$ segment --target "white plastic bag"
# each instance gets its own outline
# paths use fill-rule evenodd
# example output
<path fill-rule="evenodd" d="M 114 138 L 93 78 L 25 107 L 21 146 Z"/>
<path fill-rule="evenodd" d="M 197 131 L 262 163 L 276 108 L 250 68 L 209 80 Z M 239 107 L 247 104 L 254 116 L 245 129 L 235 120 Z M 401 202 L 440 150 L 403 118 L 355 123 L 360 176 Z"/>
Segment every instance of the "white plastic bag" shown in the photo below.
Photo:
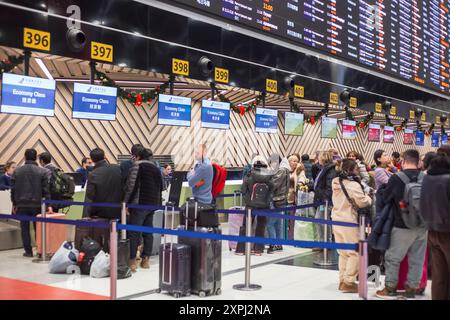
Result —
<path fill-rule="evenodd" d="M 109 254 L 106 254 L 102 249 L 96 256 L 93 262 L 92 263 L 90 271 L 90 276 L 94 278 L 101 278 L 108 277 L 110 273 L 110 258 Z"/>
<path fill-rule="evenodd" d="M 76 265 L 79 257 L 79 252 L 74 247 L 72 243 L 65 241 L 53 256 L 49 263 L 49 273 L 66 273 L 67 268 L 71 266 Z"/>

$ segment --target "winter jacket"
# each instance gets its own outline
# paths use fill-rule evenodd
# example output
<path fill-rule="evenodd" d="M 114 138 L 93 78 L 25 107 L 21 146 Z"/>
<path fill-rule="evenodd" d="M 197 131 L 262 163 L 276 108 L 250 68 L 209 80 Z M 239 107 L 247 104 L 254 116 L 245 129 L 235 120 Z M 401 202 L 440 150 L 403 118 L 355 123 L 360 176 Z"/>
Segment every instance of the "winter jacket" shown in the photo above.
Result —
<path fill-rule="evenodd" d="M 11 176 L 5 174 L 0 177 L 0 191 L 9 190 L 11 187 Z"/>
<path fill-rule="evenodd" d="M 376 196 L 376 208 L 377 214 L 370 234 L 368 238 L 368 242 L 371 248 L 378 250 L 385 251 L 389 249 L 391 237 L 391 233 L 394 225 L 394 221 L 393 202 L 386 202 L 383 195 L 386 187 L 386 185 L 382 185 L 377 191 Z"/>
<path fill-rule="evenodd" d="M 386 169 L 381 167 L 377 167 L 375 170 L 375 185 L 376 189 L 379 189 L 382 185 L 387 184 L 390 178 L 393 174 L 393 173 Z"/>
<path fill-rule="evenodd" d="M 273 195 L 273 202 L 287 202 L 287 198 L 289 190 L 290 168 L 288 160 L 285 158 L 281 161 L 280 166 L 272 178 L 273 188 L 274 186 Z"/>
<path fill-rule="evenodd" d="M 39 167 L 35 161 L 26 161 L 24 165 L 16 169 L 11 179 L 11 200 L 14 206 L 21 208 L 27 207 L 34 208 L 40 208 L 42 198 L 50 199 L 50 193 L 48 175 L 47 170 Z"/>
<path fill-rule="evenodd" d="M 133 162 L 133 165 L 129 171 L 124 192 L 124 202 L 129 203 L 145 205 L 159 205 L 163 202 L 161 197 L 163 185 L 161 173 L 159 169 L 154 164 L 148 160 L 142 160 Z"/>
<path fill-rule="evenodd" d="M 421 199 L 420 204 L 422 217 L 428 230 L 439 232 L 450 232 L 450 168 L 434 168 L 432 167 L 425 176 L 422 183 Z"/>
<path fill-rule="evenodd" d="M 341 187 L 339 180 L 342 178 L 337 177 L 332 180 L 332 188 L 333 192 L 332 199 L 333 204 L 332 213 L 332 220 L 345 222 L 358 223 L 358 214 L 346 197 Z M 342 179 L 342 182 L 350 198 L 354 200 L 356 204 L 359 208 L 363 208 L 372 205 L 372 200 L 369 196 L 364 193 L 362 185 L 358 182 L 347 179 Z"/>
<path fill-rule="evenodd" d="M 314 181 L 316 180 L 318 175 L 321 170 L 321 168 L 320 164 L 316 163 L 314 164 L 313 164 L 311 169 L 312 177 Z"/>
<path fill-rule="evenodd" d="M 332 201 L 332 180 L 337 176 L 337 172 L 334 164 L 329 164 L 321 170 L 316 180 L 314 189 L 315 193 L 314 198 L 314 202 Z"/>
<path fill-rule="evenodd" d="M 312 180 L 313 178 L 312 171 L 312 167 L 313 165 L 309 160 L 304 162 L 303 163 L 305 170 L 305 174 L 307 179 Z"/>
<path fill-rule="evenodd" d="M 113 203 L 121 203 L 123 196 L 122 188 L 121 171 L 119 166 L 107 163 L 105 159 L 96 164 L 93 171 L 89 175 L 86 190 L 86 202 Z M 120 208 L 96 207 L 85 207 L 86 212 L 82 216 L 95 216 L 110 219 L 120 219 L 121 215 Z"/>
<path fill-rule="evenodd" d="M 241 187 L 241 191 L 244 197 L 246 205 L 251 208 L 251 202 L 252 204 L 251 198 L 254 184 L 259 183 L 266 183 L 269 188 L 269 199 L 267 199 L 267 203 L 269 204 L 267 208 L 269 208 L 271 201 L 272 203 L 274 186 L 272 180 L 273 173 L 266 168 L 261 168 L 253 167 L 249 174 L 244 177 L 243 183 Z"/>
<path fill-rule="evenodd" d="M 370 180 L 369 174 L 368 174 L 366 166 L 364 163 L 358 160 L 356 161 L 359 169 L 361 180 L 362 183 L 366 185 L 368 185 Z"/>

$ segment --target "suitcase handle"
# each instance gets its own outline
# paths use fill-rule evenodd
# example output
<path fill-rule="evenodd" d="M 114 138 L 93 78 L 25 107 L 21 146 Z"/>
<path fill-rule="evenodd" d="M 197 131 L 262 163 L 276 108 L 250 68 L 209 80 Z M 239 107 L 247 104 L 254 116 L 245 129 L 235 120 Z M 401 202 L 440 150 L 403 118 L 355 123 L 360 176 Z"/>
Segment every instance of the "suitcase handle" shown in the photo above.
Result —
<path fill-rule="evenodd" d="M 163 272 L 162 279 L 162 283 L 168 285 L 172 285 L 172 272 L 173 264 L 172 266 L 173 258 L 173 235 L 171 235 L 171 240 L 169 252 L 170 256 L 169 257 L 169 280 L 165 282 L 165 273 L 166 267 L 165 269 L 166 261 L 166 254 L 165 249 L 166 251 L 167 238 L 165 234 L 164 236 L 164 244 L 162 254 L 163 258 L 162 259 L 162 268 Z M 164 219 L 167 219 L 168 211 L 168 209 L 169 205 L 172 209 L 172 216 L 171 229 L 174 230 L 174 225 L 175 207 L 173 203 L 171 202 L 167 202 L 164 209 Z"/>

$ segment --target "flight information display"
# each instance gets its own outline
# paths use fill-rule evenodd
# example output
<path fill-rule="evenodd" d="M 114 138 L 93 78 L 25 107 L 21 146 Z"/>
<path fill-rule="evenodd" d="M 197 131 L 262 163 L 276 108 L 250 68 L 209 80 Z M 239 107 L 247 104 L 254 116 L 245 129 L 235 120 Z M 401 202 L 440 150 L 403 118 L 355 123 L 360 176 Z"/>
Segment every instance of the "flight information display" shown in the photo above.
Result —
<path fill-rule="evenodd" d="M 396 76 L 419 85 L 423 85 L 442 93 L 450 93 L 450 34 L 450 0 L 351 0 L 345 1 L 327 0 L 174 0 L 181 3 L 259 30 L 266 33 L 282 37 L 327 53 L 331 55 L 349 60 L 370 68 Z"/>

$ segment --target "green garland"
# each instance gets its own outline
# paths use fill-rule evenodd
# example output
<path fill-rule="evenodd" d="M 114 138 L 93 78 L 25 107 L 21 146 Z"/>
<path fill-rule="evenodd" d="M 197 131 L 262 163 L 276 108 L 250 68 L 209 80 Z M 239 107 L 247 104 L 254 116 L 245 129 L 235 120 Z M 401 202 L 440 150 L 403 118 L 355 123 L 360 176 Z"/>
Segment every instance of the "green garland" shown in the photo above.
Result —
<path fill-rule="evenodd" d="M 6 60 L 0 61 L 0 74 L 4 73 L 5 72 L 9 72 L 11 71 L 19 65 L 23 63 L 24 59 L 24 55 L 19 55 L 21 56 L 8 56 Z"/>
<path fill-rule="evenodd" d="M 140 92 L 129 92 L 123 89 L 114 82 L 116 81 L 113 80 L 104 73 L 96 70 L 96 77 L 101 81 L 104 86 L 116 87 L 118 91 L 118 96 L 129 101 L 131 103 L 137 106 L 141 106 L 144 103 L 150 103 L 158 97 L 160 93 L 166 92 L 164 91 L 169 88 L 169 83 L 168 81 L 155 88 Z"/>
<path fill-rule="evenodd" d="M 218 97 L 221 102 L 229 103 L 230 105 L 230 109 L 235 112 L 240 114 L 242 116 L 246 113 L 255 110 L 262 102 L 264 98 L 264 93 L 260 93 L 255 99 L 255 100 L 245 105 L 241 103 L 237 103 L 237 104 L 232 102 L 224 95 L 220 93 L 218 93 Z"/>

